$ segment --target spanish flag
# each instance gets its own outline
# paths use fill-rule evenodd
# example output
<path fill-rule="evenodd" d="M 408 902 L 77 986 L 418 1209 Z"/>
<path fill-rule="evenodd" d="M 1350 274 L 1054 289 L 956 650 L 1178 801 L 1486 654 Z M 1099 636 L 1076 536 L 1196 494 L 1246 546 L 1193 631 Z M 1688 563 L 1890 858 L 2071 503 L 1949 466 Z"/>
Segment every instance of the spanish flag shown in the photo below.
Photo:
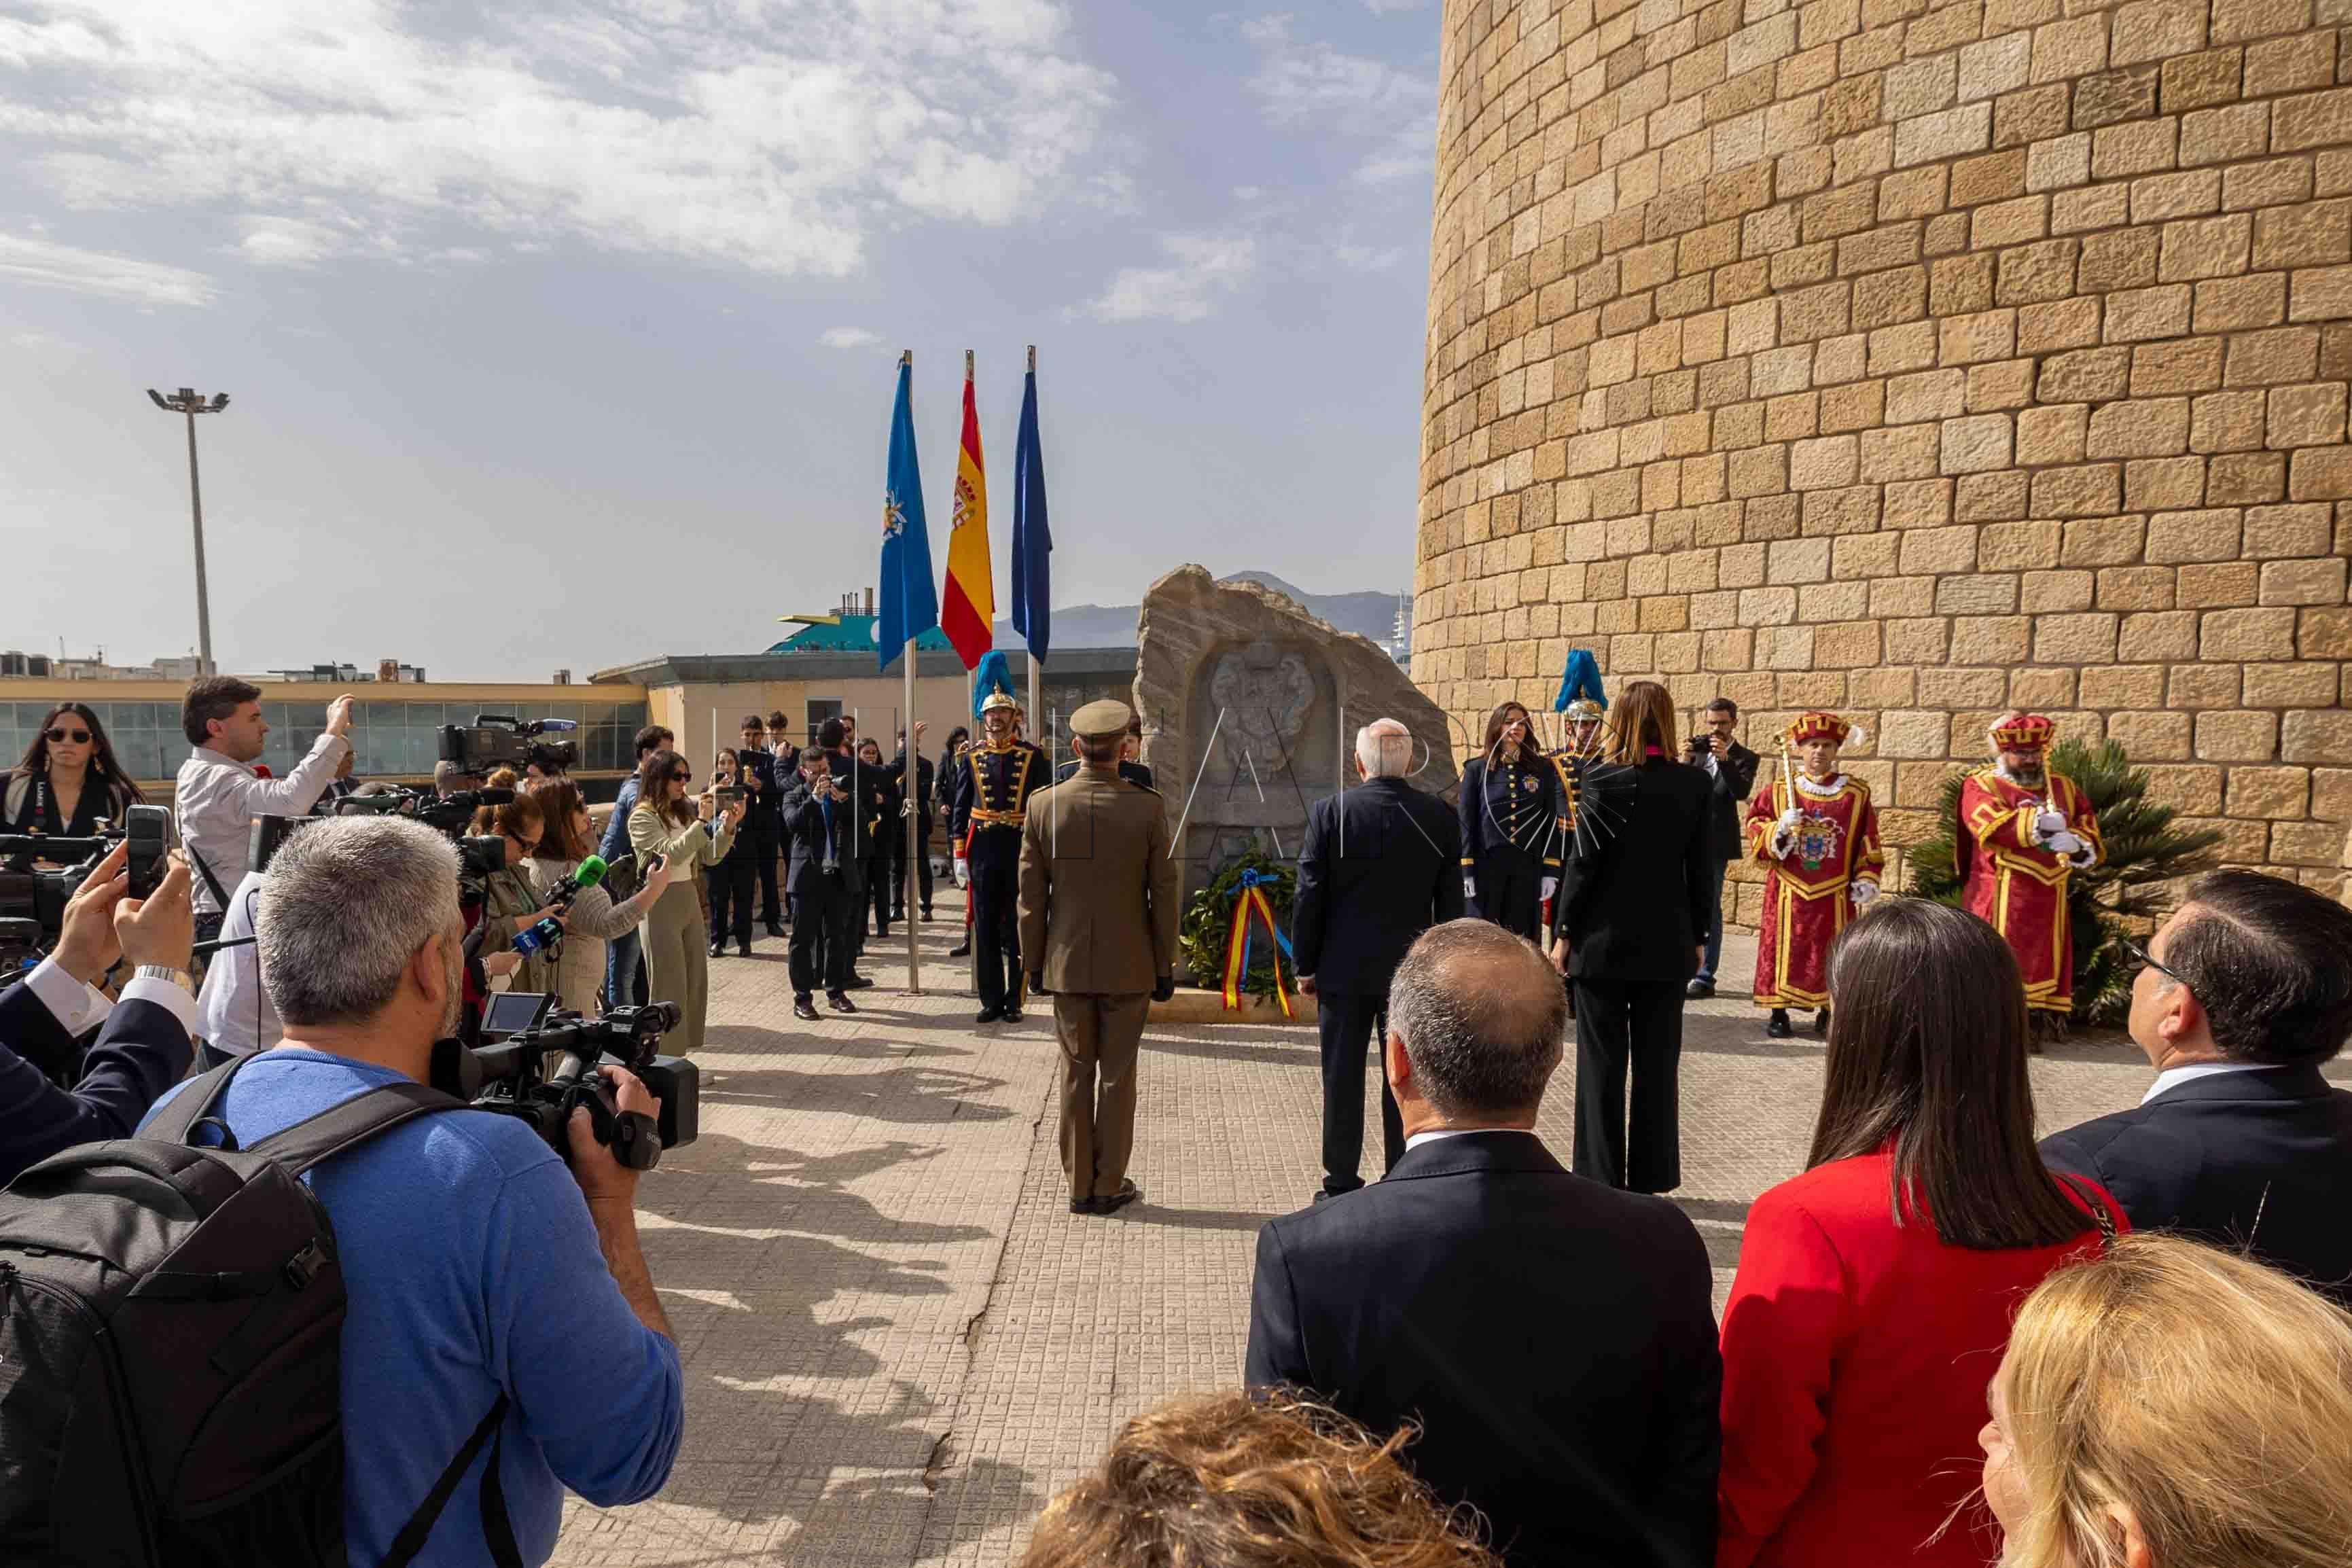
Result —
<path fill-rule="evenodd" d="M 941 619 L 941 626 L 968 669 L 974 668 L 992 645 L 993 601 L 983 463 L 976 410 L 971 354 L 967 353 L 967 380 L 963 391 L 961 436 L 955 483 Z"/>

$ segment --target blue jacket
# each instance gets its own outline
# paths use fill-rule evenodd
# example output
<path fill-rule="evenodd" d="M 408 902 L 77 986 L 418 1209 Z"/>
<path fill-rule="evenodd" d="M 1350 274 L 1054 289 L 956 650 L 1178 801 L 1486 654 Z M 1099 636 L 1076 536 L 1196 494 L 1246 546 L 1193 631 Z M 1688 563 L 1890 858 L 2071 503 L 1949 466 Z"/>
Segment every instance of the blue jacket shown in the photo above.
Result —
<path fill-rule="evenodd" d="M 631 850 L 627 826 L 628 816 L 639 796 L 638 780 L 633 777 L 623 782 L 612 814 L 599 848 L 599 854 L 609 864 Z"/>

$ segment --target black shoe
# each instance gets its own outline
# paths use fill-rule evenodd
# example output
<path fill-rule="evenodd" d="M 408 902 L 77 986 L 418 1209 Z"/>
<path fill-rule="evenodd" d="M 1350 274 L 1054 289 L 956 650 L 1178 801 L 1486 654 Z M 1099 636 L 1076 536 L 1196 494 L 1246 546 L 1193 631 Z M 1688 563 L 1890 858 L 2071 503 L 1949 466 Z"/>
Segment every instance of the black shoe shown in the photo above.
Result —
<path fill-rule="evenodd" d="M 1829 1031 L 1831 1023 L 1831 1009 L 1823 1007 L 1816 1011 L 1811 1032 L 1817 1037 L 1825 1038 Z"/>
<path fill-rule="evenodd" d="M 834 1011 L 845 1014 L 853 1014 L 858 1011 L 845 992 L 834 991 L 827 994 L 828 1004 Z"/>
<path fill-rule="evenodd" d="M 751 947 L 749 942 L 745 941 L 739 944 L 739 955 L 744 958 L 749 958 L 752 956 Z"/>
<path fill-rule="evenodd" d="M 1693 979 L 1685 986 L 1685 995 L 1687 999 L 1704 999 L 1715 997 L 1716 993 L 1715 984 L 1711 979 L 1697 977 Z"/>
<path fill-rule="evenodd" d="M 932 910 L 929 907 L 924 907 L 921 911 L 922 920 L 926 922 L 931 922 L 934 918 Z"/>
<path fill-rule="evenodd" d="M 1125 1180 L 1115 1194 L 1105 1196 L 1097 1196 L 1095 1200 L 1095 1212 L 1100 1215 L 1108 1215 L 1139 1200 L 1143 1196 L 1142 1191 L 1133 1180 Z"/>
<path fill-rule="evenodd" d="M 1091 1197 L 1072 1198 L 1068 1205 L 1069 1213 L 1076 1215 L 1091 1215 L 1100 1212 L 1097 1205 L 1097 1201 Z"/>
<path fill-rule="evenodd" d="M 723 942 L 716 942 L 710 943 L 708 951 L 709 958 L 717 959 L 725 956 L 725 950 Z"/>
<path fill-rule="evenodd" d="M 972 950 L 971 944 L 968 941 L 964 943 L 950 948 L 948 955 L 952 958 L 968 957 Z"/>
<path fill-rule="evenodd" d="M 786 937 L 788 933 L 781 921 L 771 920 L 765 922 L 765 931 L 769 936 L 781 939 Z"/>
<path fill-rule="evenodd" d="M 795 1016 L 807 1021 L 816 1021 L 820 1019 L 820 1016 L 809 996 L 803 994 L 795 996 L 793 1009 Z"/>
<path fill-rule="evenodd" d="M 976 1016 L 975 1022 L 983 1025 L 1000 1021 L 1003 1016 L 1002 1008 L 990 1006 L 984 1008 Z"/>
<path fill-rule="evenodd" d="M 1007 1005 L 1002 1012 L 1003 1020 L 1008 1023 L 1017 1023 L 1023 1020 L 1024 1015 L 1023 1010 L 1016 1006 Z"/>
<path fill-rule="evenodd" d="M 853 973 L 845 989 L 851 990 L 869 988 L 875 984 L 874 980 L 869 977 Z"/>
<path fill-rule="evenodd" d="M 1773 1008 L 1770 1012 L 1766 1032 L 1769 1038 L 1787 1038 L 1791 1037 L 1793 1032 L 1787 1010 L 1782 1008 Z"/>

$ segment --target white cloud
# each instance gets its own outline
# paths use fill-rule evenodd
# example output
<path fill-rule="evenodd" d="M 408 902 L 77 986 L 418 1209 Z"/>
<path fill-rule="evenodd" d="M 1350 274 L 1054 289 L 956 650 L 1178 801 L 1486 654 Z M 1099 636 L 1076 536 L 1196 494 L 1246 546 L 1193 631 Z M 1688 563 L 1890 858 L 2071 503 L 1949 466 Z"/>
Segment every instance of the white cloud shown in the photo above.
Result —
<path fill-rule="evenodd" d="M 838 326 L 826 330 L 818 340 L 824 346 L 843 350 L 855 349 L 873 345 L 880 341 L 877 334 L 866 329 L 854 326 Z"/>
<path fill-rule="evenodd" d="M 860 263 L 869 235 L 912 216 L 1001 226 L 1028 216 L 1084 181 L 1116 84 L 1076 55 L 1066 0 L 594 0 L 587 6 L 537 0 L 450 26 L 454 10 L 382 0 L 240 0 L 236 5 L 185 5 L 164 0 L 50 0 L 28 12 L 0 16 L 0 127 L 16 165 L 77 206 L 190 209 L 224 215 L 236 248 L 254 260 L 299 267 L 347 250 L 423 255 L 493 237 L 515 247 L 566 237 L 611 251 L 688 256 L 776 273 L 844 274 Z"/>
<path fill-rule="evenodd" d="M 1164 268 L 1130 268 L 1118 272 L 1101 295 L 1086 306 L 1086 312 L 1105 322 L 1155 319 L 1186 322 L 1200 321 L 1210 315 L 1217 300 L 1240 286 L 1252 272 L 1255 258 L 1255 244 L 1249 236 L 1169 235 L 1160 241 L 1173 264 Z"/>
<path fill-rule="evenodd" d="M 1351 181 L 1360 185 L 1378 188 L 1417 179 L 1425 185 L 1433 179 L 1436 109 L 1433 102 L 1421 117 L 1392 131 L 1367 153 L 1351 174 Z"/>
<path fill-rule="evenodd" d="M 1426 8 L 1431 0 L 1360 0 L 1365 9 L 1376 15 L 1391 15 Z"/>
<path fill-rule="evenodd" d="M 215 287 L 206 275 L 176 267 L 74 247 L 41 238 L 0 234 L 0 279 L 154 304 L 208 305 L 215 296 Z"/>
<path fill-rule="evenodd" d="M 1321 40 L 1300 37 L 1286 15 L 1255 17 L 1241 24 L 1241 35 L 1257 52 L 1258 63 L 1248 82 L 1268 117 L 1279 122 L 1324 118 L 1352 132 L 1372 131 L 1394 125 L 1399 119 L 1433 114 L 1434 82 L 1372 58 L 1344 52 Z"/>

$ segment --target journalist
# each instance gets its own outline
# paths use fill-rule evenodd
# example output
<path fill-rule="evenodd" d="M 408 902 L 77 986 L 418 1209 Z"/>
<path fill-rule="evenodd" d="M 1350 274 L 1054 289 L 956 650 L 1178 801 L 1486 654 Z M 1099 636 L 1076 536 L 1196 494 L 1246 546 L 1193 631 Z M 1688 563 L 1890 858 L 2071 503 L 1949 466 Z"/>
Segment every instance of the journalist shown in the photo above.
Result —
<path fill-rule="evenodd" d="M 128 806 L 145 798 L 118 762 L 93 709 L 78 701 L 58 704 L 43 719 L 20 762 L 7 776 L 0 806 L 0 822 L 10 833 L 79 837 L 92 836 L 100 818 L 121 827 Z"/>
<path fill-rule="evenodd" d="M 642 958 L 641 934 L 633 931 L 613 939 L 608 952 L 605 979 L 605 1001 L 608 1007 L 626 1005 L 635 1000 Z M 610 864 L 631 852 L 628 820 L 638 796 L 639 783 L 634 773 L 621 784 L 598 853 Z M 649 725 L 641 729 L 635 737 L 635 766 L 641 766 L 651 753 L 674 744 L 674 734 L 667 727 Z"/>
<path fill-rule="evenodd" d="M 183 729 L 194 750 L 177 773 L 174 801 L 178 827 L 192 863 L 197 941 L 207 942 L 218 935 L 229 894 L 248 870 L 250 823 L 258 816 L 303 816 L 325 791 L 351 745 L 347 738 L 354 698 L 347 693 L 336 698 L 327 710 L 324 731 L 285 779 L 261 779 L 253 766 L 263 752 L 269 726 L 261 715 L 258 688 L 231 676 L 206 676 L 190 684 L 184 701 Z"/>
<path fill-rule="evenodd" d="M 740 957 L 751 956 L 752 892 L 756 873 L 757 837 L 749 825 L 762 816 L 755 773 L 749 776 L 736 751 L 722 747 L 713 757 L 712 788 L 741 790 L 745 826 L 724 856 L 706 871 L 709 941 L 708 956 L 713 960 L 724 956 L 729 937 L 733 936 Z"/>
<path fill-rule="evenodd" d="M 128 898 L 127 847 L 118 844 L 68 903 L 55 951 L 16 984 L 0 989 L 0 1184 L 51 1154 L 79 1143 L 129 1136 L 154 1100 L 186 1072 L 196 1009 L 184 984 L 194 931 L 188 871 L 177 855 L 155 892 L 143 901 Z M 120 959 L 137 966 L 118 1001 L 110 1004 L 91 984 Z M 79 1038 L 95 1026 L 98 1037 L 85 1054 Z"/>
<path fill-rule="evenodd" d="M 634 895 L 616 901 L 604 885 L 581 888 L 571 905 L 559 953 L 547 978 L 561 1007 L 592 1016 L 599 1012 L 598 991 L 606 968 L 607 942 L 633 934 L 670 881 L 667 864 L 658 858 L 643 868 L 642 885 Z M 545 827 L 532 858 L 525 864 L 538 899 L 544 902 L 554 889 L 579 872 L 594 839 L 593 821 L 572 780 L 554 777 L 533 785 L 531 794 L 541 805 Z"/>
<path fill-rule="evenodd" d="M 740 800 L 722 813 L 711 790 L 688 797 L 691 769 L 683 757 L 665 748 L 647 757 L 637 771 L 638 797 L 626 820 L 630 843 L 640 862 L 647 864 L 657 855 L 676 869 L 676 879 L 654 907 L 643 930 L 651 999 L 676 1003 L 681 1010 L 680 1024 L 665 1042 L 672 1054 L 687 1057 L 702 1043 L 708 1001 L 708 929 L 697 893 L 698 873 L 719 863 L 730 849 L 745 808 Z"/>
<path fill-rule="evenodd" d="M 488 1531 L 509 1525 L 521 1563 L 542 1564 L 553 1550 L 565 1489 L 601 1507 L 643 1501 L 667 1481 L 683 1426 L 681 1364 L 639 1247 L 632 1206 L 637 1177 L 593 1139 L 584 1108 L 570 1123 L 571 1170 L 520 1121 L 461 1109 L 415 1118 L 313 1168 L 305 1179 L 331 1217 L 349 1301 L 341 1363 L 348 1559 L 378 1563 L 442 1472 L 502 1399 L 507 1406 L 488 1455 L 467 1468 L 413 1564 L 494 1564 Z M 344 817 L 307 827 L 277 855 L 258 918 L 261 973 L 286 1023 L 286 1041 L 237 1070 L 215 1110 L 243 1148 L 376 1087 L 428 1079 L 433 1041 L 454 1031 L 461 1007 L 457 868 L 454 848 L 430 828 L 396 819 Z M 658 1104 L 631 1073 L 602 1068 L 621 1108 L 654 1114 Z M 499 1464 L 497 1487 L 482 1484 L 487 1463 Z"/>
<path fill-rule="evenodd" d="M 478 921 L 484 933 L 480 948 L 486 954 L 512 950 L 517 935 L 551 916 L 562 919 L 563 911 L 545 904 L 528 870 L 546 832 L 541 800 L 525 792 L 508 802 L 484 808 L 486 816 L 476 820 L 476 833 L 497 836 L 503 841 L 505 866 L 485 878 Z M 512 972 L 511 990 L 532 993 L 551 991 L 552 968 L 542 951 L 522 956 Z"/>

